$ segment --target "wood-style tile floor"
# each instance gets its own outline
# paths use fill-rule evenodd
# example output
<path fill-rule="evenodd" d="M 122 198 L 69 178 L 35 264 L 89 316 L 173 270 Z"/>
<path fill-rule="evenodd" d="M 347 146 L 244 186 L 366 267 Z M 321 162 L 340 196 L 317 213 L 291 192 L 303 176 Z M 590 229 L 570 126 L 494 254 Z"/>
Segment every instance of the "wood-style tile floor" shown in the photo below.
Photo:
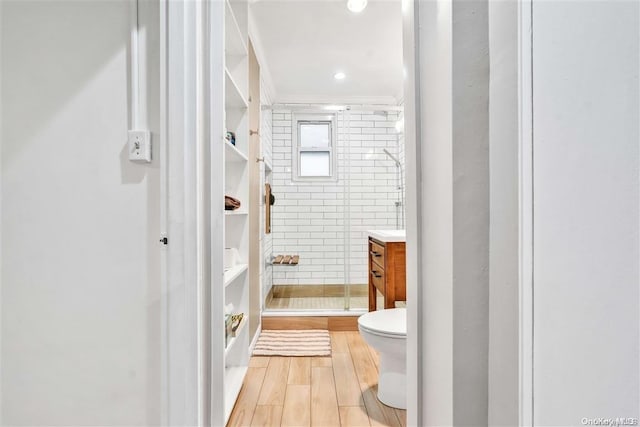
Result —
<path fill-rule="evenodd" d="M 317 426 L 326 427 L 349 426 L 406 426 L 406 411 L 391 408 L 379 402 L 376 396 L 379 358 L 376 352 L 365 343 L 358 332 L 331 332 L 332 357 L 252 357 L 245 381 L 227 426 Z"/>

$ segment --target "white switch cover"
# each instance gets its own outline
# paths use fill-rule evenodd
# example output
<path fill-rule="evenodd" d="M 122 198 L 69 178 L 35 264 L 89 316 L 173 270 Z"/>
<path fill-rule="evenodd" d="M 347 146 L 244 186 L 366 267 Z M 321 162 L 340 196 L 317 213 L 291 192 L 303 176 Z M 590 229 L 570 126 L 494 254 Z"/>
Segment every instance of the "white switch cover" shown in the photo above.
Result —
<path fill-rule="evenodd" d="M 151 162 L 151 139 L 150 132 L 146 130 L 130 130 L 128 133 L 128 138 L 129 160 L 141 162 Z"/>

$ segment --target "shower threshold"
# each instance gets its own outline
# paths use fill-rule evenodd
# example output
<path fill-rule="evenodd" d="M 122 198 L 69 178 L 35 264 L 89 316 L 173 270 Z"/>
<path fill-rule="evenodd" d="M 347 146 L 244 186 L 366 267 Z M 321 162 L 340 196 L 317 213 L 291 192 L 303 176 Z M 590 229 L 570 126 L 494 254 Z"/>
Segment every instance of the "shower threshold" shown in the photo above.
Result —
<path fill-rule="evenodd" d="M 299 312 L 264 312 L 262 315 L 261 330 L 297 330 L 320 329 L 332 331 L 358 331 L 358 319 L 365 311 L 323 311 L 325 312 L 317 311 L 313 312 L 305 311 Z"/>

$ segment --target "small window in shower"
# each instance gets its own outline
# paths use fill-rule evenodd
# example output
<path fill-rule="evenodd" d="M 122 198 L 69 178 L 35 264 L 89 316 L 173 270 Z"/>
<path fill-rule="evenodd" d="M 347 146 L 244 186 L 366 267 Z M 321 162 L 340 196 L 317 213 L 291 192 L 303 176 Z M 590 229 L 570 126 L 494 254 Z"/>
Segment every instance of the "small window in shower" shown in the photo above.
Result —
<path fill-rule="evenodd" d="M 334 154 L 335 116 L 324 114 L 298 114 L 293 116 L 294 123 L 293 148 L 293 180 L 298 181 L 334 180 Z"/>
<path fill-rule="evenodd" d="M 330 168 L 330 152 L 314 151 L 300 151 L 300 177 L 331 177 Z"/>

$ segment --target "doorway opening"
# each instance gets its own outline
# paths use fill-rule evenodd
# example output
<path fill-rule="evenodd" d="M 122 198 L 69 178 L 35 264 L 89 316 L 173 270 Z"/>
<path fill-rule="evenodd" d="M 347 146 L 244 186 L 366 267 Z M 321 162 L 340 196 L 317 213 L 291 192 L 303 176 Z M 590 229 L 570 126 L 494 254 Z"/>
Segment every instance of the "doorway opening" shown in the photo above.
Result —
<path fill-rule="evenodd" d="M 267 314 L 328 312 L 339 315 L 366 311 L 369 305 L 368 231 L 373 230 L 404 230 L 404 175 L 402 6 L 400 1 L 371 2 L 357 14 L 347 9 L 347 2 L 312 1 L 304 2 L 263 0 L 250 5 L 252 19 L 249 34 L 260 63 L 263 89 L 261 94 L 262 112 L 260 131 L 263 165 L 262 181 L 269 186 L 272 204 L 261 244 L 263 259 L 261 275 L 262 308 Z"/>

